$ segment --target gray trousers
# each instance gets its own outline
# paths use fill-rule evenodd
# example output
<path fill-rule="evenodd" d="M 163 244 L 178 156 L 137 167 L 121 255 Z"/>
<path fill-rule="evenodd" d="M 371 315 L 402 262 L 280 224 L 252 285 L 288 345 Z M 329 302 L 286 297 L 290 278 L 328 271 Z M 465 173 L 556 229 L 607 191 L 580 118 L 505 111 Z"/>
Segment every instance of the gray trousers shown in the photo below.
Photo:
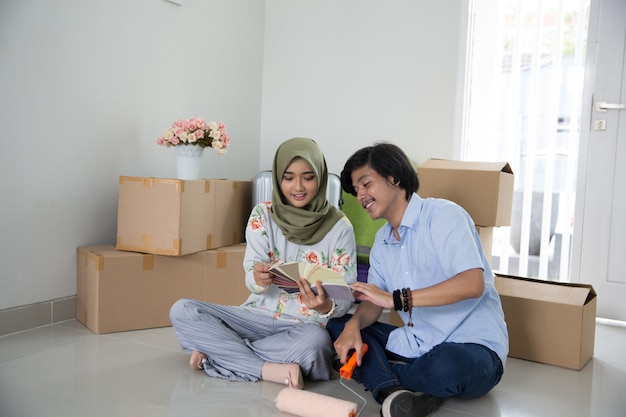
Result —
<path fill-rule="evenodd" d="M 286 319 L 275 319 L 271 316 L 256 314 L 249 309 L 237 306 L 227 306 L 188 299 L 180 299 L 170 309 L 170 318 L 176 335 L 182 349 L 187 352 L 200 351 L 208 356 L 208 363 L 203 367 L 208 375 L 236 381 L 259 381 L 264 362 L 287 363 L 298 363 L 304 375 L 313 380 L 329 380 L 331 373 L 331 363 L 334 353 L 329 334 L 326 329 L 317 324 L 297 322 Z"/>

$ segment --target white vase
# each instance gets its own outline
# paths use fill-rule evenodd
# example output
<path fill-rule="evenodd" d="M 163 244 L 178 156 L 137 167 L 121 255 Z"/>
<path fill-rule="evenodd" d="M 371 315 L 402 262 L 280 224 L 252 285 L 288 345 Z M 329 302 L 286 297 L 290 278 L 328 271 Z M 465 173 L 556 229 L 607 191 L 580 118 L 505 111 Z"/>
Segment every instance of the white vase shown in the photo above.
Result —
<path fill-rule="evenodd" d="M 200 171 L 204 149 L 203 147 L 194 145 L 179 145 L 175 147 L 177 174 L 177 179 L 194 180 L 200 179 Z"/>

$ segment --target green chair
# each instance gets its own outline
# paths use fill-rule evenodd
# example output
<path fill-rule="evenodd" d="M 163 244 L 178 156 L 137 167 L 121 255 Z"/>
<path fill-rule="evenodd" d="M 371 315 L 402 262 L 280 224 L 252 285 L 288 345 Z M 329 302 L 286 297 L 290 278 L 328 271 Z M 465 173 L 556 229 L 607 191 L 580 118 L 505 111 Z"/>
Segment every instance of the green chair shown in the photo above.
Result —
<path fill-rule="evenodd" d="M 372 220 L 367 212 L 363 209 L 355 196 L 342 191 L 342 199 L 343 203 L 341 209 L 346 215 L 352 224 L 354 229 L 357 248 L 357 265 L 359 273 L 359 281 L 367 281 L 367 270 L 369 266 L 369 254 L 374 241 L 375 235 L 382 225 L 386 223 L 385 219 Z"/>

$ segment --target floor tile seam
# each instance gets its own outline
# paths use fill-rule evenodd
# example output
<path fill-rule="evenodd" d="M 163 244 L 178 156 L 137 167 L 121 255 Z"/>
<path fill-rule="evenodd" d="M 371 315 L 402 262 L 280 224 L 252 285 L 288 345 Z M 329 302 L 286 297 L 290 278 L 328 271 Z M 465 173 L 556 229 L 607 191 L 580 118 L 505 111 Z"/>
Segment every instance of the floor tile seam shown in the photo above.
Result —
<path fill-rule="evenodd" d="M 60 349 L 66 348 L 69 346 L 75 345 L 77 344 L 75 340 L 71 341 L 67 341 L 66 343 L 60 343 L 53 346 L 49 346 L 42 350 L 38 351 L 29 351 L 13 356 L 8 359 L 0 359 L 0 364 L 8 363 L 29 357 L 29 356 L 36 355 L 40 356 L 54 351 Z M 125 344 L 129 341 L 122 339 L 115 339 L 115 341 L 119 341 L 120 343 L 113 344 L 107 347 L 99 347 L 99 351 L 106 351 Z M 43 368 L 38 367 L 39 370 Z"/>
<path fill-rule="evenodd" d="M 74 344 L 75 343 L 70 342 L 68 343 L 50 347 L 39 352 L 32 352 L 12 358 L 6 361 L 0 361 L 0 363 L 10 363 L 10 362 L 26 358 L 31 355 L 37 354 L 36 355 L 40 356 Z M 76 363 L 76 356 L 71 358 L 63 359 L 55 359 L 53 362 L 46 366 L 38 365 L 36 372 L 40 372 L 47 369 L 60 365 L 62 366 L 68 364 Z M 121 348 L 129 344 L 129 340 L 115 339 L 121 343 L 118 343 L 107 346 L 100 346 L 98 349 L 98 354 L 107 353 L 116 349 Z M 89 358 L 92 353 L 90 352 L 88 347 L 80 356 L 81 360 L 89 361 Z"/>
<path fill-rule="evenodd" d="M 468 412 L 457 408 L 453 408 L 445 405 L 445 401 L 444 404 L 439 408 L 438 413 L 442 414 L 442 411 L 446 411 L 445 410 L 453 412 L 456 414 L 458 414 L 469 417 L 493 417 L 492 415 L 478 414 Z"/>
<path fill-rule="evenodd" d="M 62 327 L 77 330 L 86 333 L 97 335 L 98 334 L 85 327 L 80 327 L 85 325 L 82 324 L 82 323 L 75 319 L 70 319 L 60 322 L 54 323 L 52 324 L 59 325 L 59 327 Z M 70 325 L 68 324 L 70 323 L 77 323 L 81 325 L 82 326 Z"/>
<path fill-rule="evenodd" d="M 49 323 L 39 326 L 26 329 L 11 333 L 0 335 L 0 345 L 4 338 L 5 338 L 22 334 L 36 330 L 42 329 L 48 327 L 62 327 L 68 329 L 75 330 L 84 333 L 89 333 L 96 334 L 89 330 L 67 325 L 67 323 L 76 321 L 73 319 L 69 319 L 64 321 L 59 322 Z"/>
<path fill-rule="evenodd" d="M 171 352 L 182 352 L 184 351 L 180 348 L 173 348 L 143 341 L 137 340 L 136 340 L 129 341 L 135 344 L 156 348 L 164 350 Z"/>
<path fill-rule="evenodd" d="M 115 344 L 98 349 L 98 356 L 103 354 L 107 355 L 113 353 L 114 355 L 116 350 L 122 350 L 129 346 L 138 345 L 130 340 L 118 339 L 121 343 Z M 57 367 L 65 368 L 69 365 L 77 364 L 77 357 L 56 361 L 44 368 L 38 368 L 36 372 L 41 372 L 42 370 L 49 369 Z M 80 362 L 87 363 L 94 360 L 93 358 L 90 358 L 91 353 L 87 352 L 80 355 Z M 152 348 L 159 346 L 150 346 Z M 100 336 L 107 336 L 105 335 L 97 335 Z"/>
<path fill-rule="evenodd" d="M 615 368 L 622 370 L 626 369 L 626 362 L 623 361 L 623 358 L 609 359 L 594 358 L 592 359 L 596 361 L 597 364 L 601 366 L 608 365 Z"/>
<path fill-rule="evenodd" d="M 12 375 L 6 378 L 13 380 L 13 382 L 20 378 L 24 378 L 28 379 L 35 378 L 43 372 L 47 372 L 56 368 L 65 369 L 67 364 L 72 364 L 76 363 L 76 358 L 70 358 L 66 359 L 55 360 L 54 362 L 47 362 L 45 365 L 39 364 L 35 370 L 30 368 L 21 373 L 16 375 Z M 23 356 L 18 359 L 24 358 L 26 356 Z M 0 377 L 1 382 L 4 378 Z"/>
<path fill-rule="evenodd" d="M 108 333 L 96 334 L 99 336 L 108 336 L 119 339 L 123 340 L 132 341 L 137 341 L 151 337 L 161 332 L 162 329 L 168 329 L 166 328 L 152 328 L 148 329 L 139 329 L 136 331 L 146 331 L 149 333 L 133 336 L 129 336 L 129 334 L 135 331 L 112 332 Z M 125 336 L 119 336 L 121 335 L 127 335 Z"/>
<path fill-rule="evenodd" d="M 4 334 L 0 335 L 0 342 L 2 342 L 2 338 L 3 339 L 7 337 L 15 336 L 21 334 L 31 331 L 40 329 L 57 325 L 60 323 L 48 323 L 43 325 L 29 328 L 18 331 L 12 333 Z"/>

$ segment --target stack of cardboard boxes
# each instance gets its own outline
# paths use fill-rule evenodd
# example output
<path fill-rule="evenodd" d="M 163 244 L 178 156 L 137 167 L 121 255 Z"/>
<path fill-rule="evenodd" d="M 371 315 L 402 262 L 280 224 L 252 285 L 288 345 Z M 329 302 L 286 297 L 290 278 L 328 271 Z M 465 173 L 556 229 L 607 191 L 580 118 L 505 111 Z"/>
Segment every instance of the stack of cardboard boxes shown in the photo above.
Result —
<path fill-rule="evenodd" d="M 596 294 L 591 285 L 552 282 L 535 279 L 496 274 L 495 286 L 501 298 L 509 335 L 509 356 L 579 370 L 593 357 L 595 333 Z M 459 161 L 428 159 L 417 168 L 420 181 L 419 195 L 424 198 L 431 197 L 445 198 L 455 202 L 464 208 L 474 220 L 488 259 L 491 260 L 493 227 L 510 226 L 514 180 L 514 175 L 508 163 Z"/>
<path fill-rule="evenodd" d="M 95 333 L 105 333 L 170 326 L 169 309 L 176 300 L 186 297 L 232 305 L 242 304 L 249 294 L 244 282 L 243 259 L 245 250 L 244 233 L 251 206 L 251 182 L 220 179 L 188 180 L 166 179 L 121 176 L 119 182 L 117 243 L 113 245 L 82 247 L 77 248 L 77 319 Z"/>

